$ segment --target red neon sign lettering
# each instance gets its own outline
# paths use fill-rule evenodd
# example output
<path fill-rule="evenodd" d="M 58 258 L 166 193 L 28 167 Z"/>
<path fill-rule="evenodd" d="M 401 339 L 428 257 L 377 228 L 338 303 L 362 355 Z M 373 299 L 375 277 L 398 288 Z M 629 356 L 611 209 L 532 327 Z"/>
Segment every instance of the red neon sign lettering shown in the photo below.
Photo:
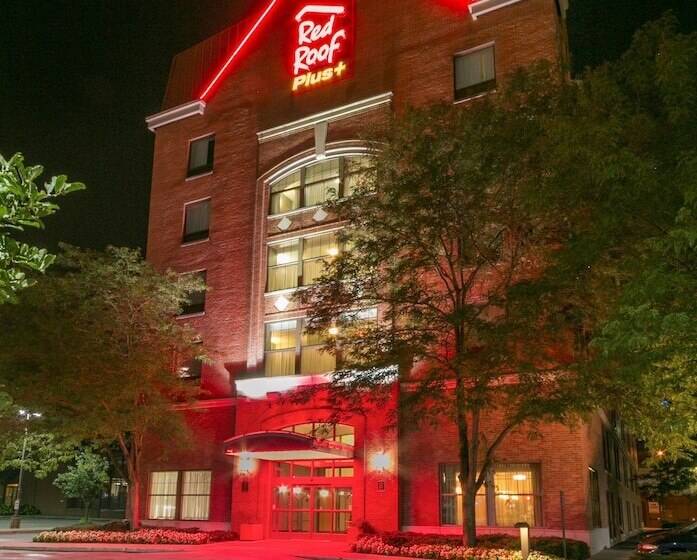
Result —
<path fill-rule="evenodd" d="M 342 5 L 307 4 L 294 16 L 297 24 L 296 46 L 293 55 L 293 66 L 292 70 L 294 78 L 292 86 L 293 92 L 341 77 L 347 70 L 347 62 L 341 58 L 346 53 L 349 36 L 349 30 L 345 22 L 347 18 L 347 7 Z"/>

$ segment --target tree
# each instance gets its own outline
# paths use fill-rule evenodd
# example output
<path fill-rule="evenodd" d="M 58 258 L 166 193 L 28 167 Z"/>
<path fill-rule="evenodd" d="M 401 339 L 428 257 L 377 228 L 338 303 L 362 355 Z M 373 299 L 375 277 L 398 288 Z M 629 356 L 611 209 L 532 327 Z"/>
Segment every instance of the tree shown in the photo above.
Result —
<path fill-rule="evenodd" d="M 656 458 L 649 462 L 647 471 L 639 477 L 638 482 L 642 493 L 649 498 L 660 502 L 669 495 L 684 495 L 697 496 L 697 454 L 689 451 L 677 459 L 665 459 L 661 457 Z"/>
<path fill-rule="evenodd" d="M 548 156 L 556 162 L 552 173 L 539 186 L 551 212 L 574 208 L 568 214 L 567 242 L 556 258 L 555 265 L 569 281 L 565 293 L 576 292 L 575 312 L 588 340 L 592 338 L 587 361 L 577 363 L 578 374 L 586 377 L 598 404 L 616 409 L 628 425 L 654 450 L 673 458 L 696 448 L 691 436 L 697 432 L 697 297 L 697 153 L 694 138 L 697 122 L 697 34 L 679 35 L 675 18 L 669 15 L 639 30 L 630 48 L 618 61 L 586 73 L 580 86 L 570 88 L 567 108 L 550 123 L 550 131 L 561 141 L 549 144 Z"/>
<path fill-rule="evenodd" d="M 89 509 L 93 501 L 99 498 L 109 479 L 109 463 L 105 458 L 88 449 L 84 449 L 75 459 L 74 465 L 70 465 L 66 472 L 58 474 L 54 481 L 54 485 L 60 489 L 67 498 L 79 498 L 82 502 L 84 509 L 84 522 L 89 521 Z"/>
<path fill-rule="evenodd" d="M 339 237 L 350 250 L 329 261 L 317 285 L 300 293 L 300 302 L 311 307 L 310 331 L 319 333 L 338 332 L 328 340 L 325 350 L 337 354 L 342 362 L 331 383 L 330 400 L 351 403 L 391 387 L 397 374 L 403 388 L 399 404 L 412 418 L 451 419 L 457 426 L 465 544 L 475 544 L 475 497 L 502 443 L 513 430 L 534 431 L 540 421 L 570 422 L 589 407 L 584 389 L 568 371 L 571 322 L 560 305 L 540 304 L 540 297 L 548 288 L 544 269 L 558 248 L 564 213 L 550 213 L 539 197 L 539 185 L 551 173 L 545 155 L 546 121 L 559 111 L 564 87 L 555 69 L 543 63 L 530 70 L 518 72 L 499 94 L 471 102 L 465 110 L 446 104 L 407 110 L 369 138 L 375 167 L 364 170 L 364 177 L 351 197 L 333 202 L 329 208 L 345 226 Z M 379 305 L 385 312 L 381 321 L 355 321 L 356 310 Z"/>
<path fill-rule="evenodd" d="M 71 460 L 74 456 L 76 444 L 72 442 L 62 440 L 53 434 L 44 432 L 27 432 L 26 437 L 26 454 L 22 462 L 22 452 L 25 436 L 23 432 L 16 435 L 0 449 L 0 471 L 10 469 L 18 469 L 22 467 L 25 472 L 30 472 L 37 478 L 42 479 L 54 472 L 63 464 Z"/>
<path fill-rule="evenodd" d="M 80 182 L 68 182 L 65 175 L 55 176 L 40 189 L 34 181 L 43 173 L 42 166 L 25 166 L 23 156 L 18 153 L 8 160 L 0 156 L 0 303 L 13 300 L 17 291 L 30 285 L 31 281 L 27 274 L 34 272 L 44 272 L 55 258 L 45 250 L 17 241 L 9 236 L 10 231 L 20 232 L 27 228 L 43 228 L 43 218 L 52 215 L 58 208 L 54 201 L 59 197 L 86 187 Z"/>
<path fill-rule="evenodd" d="M 190 292 L 204 288 L 198 279 L 172 272 L 160 273 L 142 259 L 137 250 L 110 247 L 103 253 L 66 247 L 52 272 L 24 291 L 18 304 L 0 308 L 0 379 L 15 401 L 41 411 L 53 431 L 77 441 L 87 440 L 108 447 L 115 441 L 122 455 L 129 486 L 129 517 L 134 527 L 138 525 L 141 482 L 141 459 L 145 437 L 160 438 L 175 443 L 185 440 L 186 431 L 180 416 L 173 404 L 187 401 L 193 389 L 182 384 L 178 372 L 180 364 L 200 353 L 196 334 L 176 319 Z"/>

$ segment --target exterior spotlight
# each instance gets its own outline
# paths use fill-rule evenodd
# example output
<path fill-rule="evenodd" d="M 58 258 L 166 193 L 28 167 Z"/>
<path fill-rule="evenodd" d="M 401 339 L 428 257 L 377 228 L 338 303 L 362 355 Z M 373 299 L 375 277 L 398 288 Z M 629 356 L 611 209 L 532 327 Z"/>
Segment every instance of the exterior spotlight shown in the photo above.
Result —
<path fill-rule="evenodd" d="M 389 471 L 391 466 L 391 458 L 389 454 L 384 451 L 380 451 L 373 454 L 371 462 L 372 469 L 375 471 L 384 472 Z"/>
<path fill-rule="evenodd" d="M 242 475 L 247 475 L 251 474 L 254 469 L 254 460 L 250 453 L 243 453 L 239 455 L 238 466 L 238 472 Z"/>
<path fill-rule="evenodd" d="M 529 524 L 525 522 L 520 522 L 515 525 L 516 528 L 519 528 L 520 532 L 521 550 L 522 560 L 527 560 L 529 553 Z"/>

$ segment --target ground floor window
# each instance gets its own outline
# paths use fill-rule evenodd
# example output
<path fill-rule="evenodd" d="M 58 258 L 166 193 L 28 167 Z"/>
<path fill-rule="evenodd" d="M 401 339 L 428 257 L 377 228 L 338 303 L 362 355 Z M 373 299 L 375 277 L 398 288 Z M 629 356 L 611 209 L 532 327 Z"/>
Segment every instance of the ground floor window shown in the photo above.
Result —
<path fill-rule="evenodd" d="M 178 520 L 207 520 L 209 516 L 210 495 L 211 487 L 211 471 L 160 471 L 151 473 L 149 489 L 149 519 Z"/>
<path fill-rule="evenodd" d="M 537 465 L 529 464 L 496 464 L 487 475 L 485 483 L 478 491 L 475 501 L 475 521 L 478 526 L 484 525 L 506 527 L 513 527 L 516 523 L 525 522 L 532 526 L 539 525 L 541 521 L 541 495 Z M 458 479 L 459 468 L 458 464 L 445 464 L 440 466 L 440 499 L 441 509 L 440 513 L 442 525 L 461 525 L 463 521 L 462 514 L 462 489 Z"/>
<path fill-rule="evenodd" d="M 4 490 L 3 501 L 4 505 L 11 507 L 14 507 L 14 503 L 18 492 L 18 483 L 11 483 L 6 485 Z"/>
<path fill-rule="evenodd" d="M 598 473 L 595 469 L 589 467 L 589 495 L 591 510 L 591 520 L 593 529 L 602 527 L 600 499 L 600 491 Z"/>

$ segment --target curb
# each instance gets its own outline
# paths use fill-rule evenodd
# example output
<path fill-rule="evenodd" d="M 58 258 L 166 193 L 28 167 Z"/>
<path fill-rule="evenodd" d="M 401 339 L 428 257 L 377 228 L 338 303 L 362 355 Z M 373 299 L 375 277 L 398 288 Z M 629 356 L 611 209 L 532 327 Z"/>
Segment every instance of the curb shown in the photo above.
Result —
<path fill-rule="evenodd" d="M 110 552 L 123 553 L 170 553 L 191 552 L 191 548 L 175 549 L 163 549 L 157 548 L 147 549 L 141 548 L 119 547 L 108 548 L 96 546 L 81 547 L 69 546 L 59 546 L 61 547 L 47 545 L 29 546 L 19 544 L 17 545 L 0 545 L 0 551 L 27 551 L 50 552 L 79 552 L 102 553 Z"/>
<path fill-rule="evenodd" d="M 0 537 L 5 534 L 30 534 L 39 533 L 47 529 L 19 529 L 0 529 Z"/>

